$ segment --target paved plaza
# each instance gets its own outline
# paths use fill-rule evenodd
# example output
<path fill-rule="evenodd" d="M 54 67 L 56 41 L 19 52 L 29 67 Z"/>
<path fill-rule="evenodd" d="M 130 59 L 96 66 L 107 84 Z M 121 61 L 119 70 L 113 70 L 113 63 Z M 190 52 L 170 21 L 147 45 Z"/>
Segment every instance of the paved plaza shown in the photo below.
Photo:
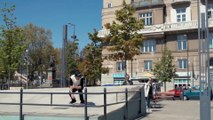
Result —
<path fill-rule="evenodd" d="M 159 108 L 152 108 L 152 112 L 147 114 L 146 116 L 142 116 L 135 120 L 200 120 L 200 101 L 196 100 L 183 101 L 181 100 L 164 100 L 157 103 L 158 104 L 162 106 Z M 71 107 L 69 106 L 24 106 L 23 108 L 23 112 L 26 116 L 37 116 L 36 119 L 38 120 L 42 120 L 43 118 L 40 119 L 37 117 L 41 116 L 64 117 L 64 119 L 63 120 L 67 119 L 71 117 L 81 117 L 78 119 L 84 119 L 84 107 L 82 106 Z M 50 101 L 50 96 L 48 95 L 25 95 L 24 100 L 24 102 L 29 103 L 49 103 Z M 15 115 L 19 116 L 19 106 L 15 105 L 0 105 L 0 116 L 0 120 L 5 120 L 1 118 L 2 115 Z M 61 104 L 68 105 L 70 100 L 67 94 L 65 95 L 62 94 L 58 94 L 53 96 L 53 103 L 57 104 Z M 0 99 L 1 97 L 0 102 L 19 102 L 19 95 L 11 94 L 1 94 Z M 97 106 L 103 104 L 103 95 L 98 95 L 100 96 L 94 95 L 90 95 L 88 101 L 90 105 L 92 105 Z M 92 108 L 88 108 L 88 115 L 92 118 L 98 116 L 103 115 L 103 107 L 90 107 Z M 24 90 L 25 92 L 29 91 L 33 92 L 37 91 L 38 92 L 67 92 L 68 88 L 57 88 L 55 89 L 40 89 L 28 90 Z M 108 101 L 119 101 L 124 99 L 124 95 L 112 95 L 108 96 Z M 121 91 L 125 90 L 126 86 L 120 86 L 118 87 L 108 87 L 107 91 L 112 91 L 112 88 L 117 91 Z M 117 109 L 122 107 L 124 104 L 119 104 L 107 108 L 107 112 L 113 111 Z M 98 87 L 94 88 L 88 88 L 89 93 L 90 92 L 95 91 L 103 91 L 103 87 Z M 211 104 L 211 119 L 213 120 L 213 101 Z M 130 86 L 129 89 L 138 89 L 141 87 L 134 86 Z M 76 95 L 77 100 L 78 99 L 78 95 Z M 17 90 L 10 90 L 13 91 L 19 91 Z M 14 119 L 7 119 L 10 120 L 16 120 Z M 52 117 L 51 120 L 53 120 Z"/>
<path fill-rule="evenodd" d="M 147 116 L 136 119 L 139 120 L 200 120 L 200 101 L 198 100 L 191 100 L 187 101 L 177 100 L 166 100 L 159 102 L 162 106 L 162 108 L 154 108 L 152 109 L 152 113 L 148 114 L 147 115 Z M 211 120 L 213 120 L 213 102 L 211 102 Z"/>

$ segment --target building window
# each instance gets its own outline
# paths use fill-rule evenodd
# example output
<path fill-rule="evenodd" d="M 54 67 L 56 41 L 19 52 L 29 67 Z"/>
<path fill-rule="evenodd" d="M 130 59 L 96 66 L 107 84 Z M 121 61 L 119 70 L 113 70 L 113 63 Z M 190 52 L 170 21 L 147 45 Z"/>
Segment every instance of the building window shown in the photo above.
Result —
<path fill-rule="evenodd" d="M 209 61 L 209 65 L 212 66 L 213 66 L 213 58 L 211 57 Z"/>
<path fill-rule="evenodd" d="M 125 62 L 118 62 L 117 61 L 116 66 L 117 71 L 124 71 L 125 69 Z"/>
<path fill-rule="evenodd" d="M 150 60 L 145 60 L 144 63 L 144 70 L 148 71 L 152 70 L 152 61 Z"/>
<path fill-rule="evenodd" d="M 208 18 L 213 18 L 213 4 L 209 4 L 208 7 Z"/>
<path fill-rule="evenodd" d="M 177 21 L 178 22 L 182 22 L 186 21 L 186 8 L 178 8 L 177 10 L 176 8 Z"/>
<path fill-rule="evenodd" d="M 144 19 L 144 25 L 152 25 L 153 24 L 153 20 L 152 13 L 150 12 L 148 13 L 139 13 L 139 19 Z"/>
<path fill-rule="evenodd" d="M 213 33 L 209 33 L 209 48 L 213 48 Z"/>
<path fill-rule="evenodd" d="M 177 45 L 178 49 L 179 50 L 186 50 L 187 48 L 187 35 L 178 35 L 177 37 L 177 41 L 178 47 Z"/>
<path fill-rule="evenodd" d="M 187 61 L 189 60 L 185 59 L 179 59 L 178 61 L 178 65 L 179 69 L 186 69 L 188 66 L 187 62 L 188 63 Z"/>
<path fill-rule="evenodd" d="M 109 8 L 113 7 L 112 6 L 112 3 L 108 3 L 107 6 Z"/>
<path fill-rule="evenodd" d="M 156 48 L 156 41 L 154 40 L 145 40 L 143 43 L 143 47 L 141 48 L 142 50 L 140 51 L 145 52 L 155 52 Z"/>

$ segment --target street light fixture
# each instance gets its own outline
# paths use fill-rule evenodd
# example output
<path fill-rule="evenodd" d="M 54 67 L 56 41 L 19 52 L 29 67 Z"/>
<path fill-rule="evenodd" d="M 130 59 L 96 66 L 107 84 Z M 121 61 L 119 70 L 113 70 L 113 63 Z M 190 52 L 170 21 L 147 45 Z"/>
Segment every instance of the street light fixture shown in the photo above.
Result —
<path fill-rule="evenodd" d="M 69 23 L 67 24 L 73 27 L 73 35 L 70 37 L 73 38 L 74 41 L 77 37 L 75 34 L 75 24 Z"/>

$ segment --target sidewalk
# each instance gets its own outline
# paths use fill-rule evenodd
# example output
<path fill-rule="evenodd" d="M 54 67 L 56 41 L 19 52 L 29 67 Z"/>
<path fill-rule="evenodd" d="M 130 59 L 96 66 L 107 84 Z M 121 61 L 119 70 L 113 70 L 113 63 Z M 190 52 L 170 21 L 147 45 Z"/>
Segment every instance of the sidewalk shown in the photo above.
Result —
<path fill-rule="evenodd" d="M 160 102 L 161 105 L 162 103 L 162 108 L 153 108 L 151 113 L 146 115 L 145 117 L 141 117 L 135 120 L 200 120 L 200 101 L 198 100 L 191 100 L 187 101 L 177 100 L 165 100 Z M 213 102 L 211 102 L 211 120 L 213 120 Z"/>

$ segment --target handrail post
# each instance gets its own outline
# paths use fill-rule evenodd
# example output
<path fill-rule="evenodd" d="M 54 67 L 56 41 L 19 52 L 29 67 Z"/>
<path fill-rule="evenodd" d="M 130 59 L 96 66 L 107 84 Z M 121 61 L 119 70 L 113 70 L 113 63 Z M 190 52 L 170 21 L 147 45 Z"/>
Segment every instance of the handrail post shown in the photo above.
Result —
<path fill-rule="evenodd" d="M 23 120 L 23 108 L 22 110 L 23 106 L 23 89 L 21 87 L 20 92 L 20 120 Z"/>
<path fill-rule="evenodd" d="M 51 95 L 50 98 L 50 103 L 52 106 L 53 100 L 53 93 L 49 94 Z"/>
<path fill-rule="evenodd" d="M 106 92 L 106 88 L 104 88 L 104 120 L 107 120 L 107 99 Z"/>
<path fill-rule="evenodd" d="M 142 98 L 143 94 L 142 96 L 143 92 L 142 94 L 142 88 L 140 88 L 140 94 L 139 107 L 139 112 L 141 115 L 142 111 Z"/>
<path fill-rule="evenodd" d="M 85 88 L 85 103 L 84 104 L 85 114 L 84 118 L 85 116 L 85 120 L 88 120 L 88 116 L 87 103 L 87 88 Z"/>
<path fill-rule="evenodd" d="M 128 120 L 128 89 L 126 87 L 125 92 L 125 120 Z"/>
<path fill-rule="evenodd" d="M 118 93 L 116 91 L 116 102 L 118 102 L 118 94 L 117 96 Z"/>

